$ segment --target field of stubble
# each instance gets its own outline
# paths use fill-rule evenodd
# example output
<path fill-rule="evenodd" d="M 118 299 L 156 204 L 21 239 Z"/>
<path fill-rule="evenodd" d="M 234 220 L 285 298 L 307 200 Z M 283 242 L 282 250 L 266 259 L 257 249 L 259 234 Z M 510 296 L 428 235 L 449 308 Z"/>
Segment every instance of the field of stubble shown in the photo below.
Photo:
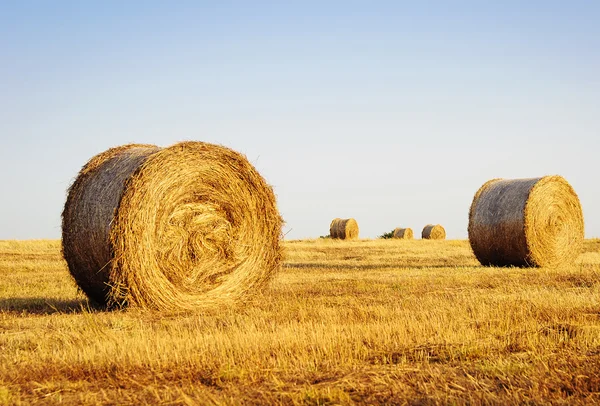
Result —
<path fill-rule="evenodd" d="M 312 240 L 286 242 L 285 266 L 265 294 L 240 307 L 203 314 L 144 313 L 134 310 L 107 312 L 92 309 L 71 280 L 61 258 L 59 241 L 0 242 L 0 404 L 345 404 L 358 403 L 427 404 L 466 403 L 518 404 L 525 403 L 586 404 L 600 401 L 600 240 L 588 240 L 576 265 L 563 269 L 507 269 L 479 267 L 466 241 L 405 241 L 379 240 L 351 242 Z"/>

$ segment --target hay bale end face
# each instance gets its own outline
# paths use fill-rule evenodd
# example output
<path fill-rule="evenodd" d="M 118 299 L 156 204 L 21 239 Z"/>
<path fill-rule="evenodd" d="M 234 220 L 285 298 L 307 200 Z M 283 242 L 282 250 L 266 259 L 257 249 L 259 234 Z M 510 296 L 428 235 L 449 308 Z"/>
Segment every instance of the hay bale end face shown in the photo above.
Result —
<path fill-rule="evenodd" d="M 573 262 L 582 251 L 584 232 L 584 223 L 582 209 L 577 195 L 569 183 L 561 176 L 546 176 L 546 177 L 526 179 L 495 179 L 487 182 L 475 194 L 470 210 L 468 231 L 470 244 L 476 257 L 482 265 L 532 267 L 556 266 Z"/>
<path fill-rule="evenodd" d="M 335 218 L 330 225 L 330 237 L 334 239 L 353 240 L 358 239 L 359 233 L 359 228 L 357 223 L 355 219 L 352 218 L 346 219 Z"/>
<path fill-rule="evenodd" d="M 413 239 L 414 234 L 412 229 L 410 228 L 396 228 L 393 233 L 392 237 L 395 239 Z"/>
<path fill-rule="evenodd" d="M 444 240 L 446 237 L 446 232 L 443 226 L 439 225 L 440 224 L 434 225 L 430 224 L 426 225 L 422 231 L 422 239 L 440 240 Z"/>
<path fill-rule="evenodd" d="M 183 142 L 167 148 L 134 144 L 111 149 L 92 158 L 83 168 L 69 190 L 62 221 L 62 250 L 71 274 L 79 286 L 93 301 L 106 306 L 129 304 L 157 310 L 192 310 L 231 304 L 261 289 L 280 266 L 281 256 L 280 240 L 282 220 L 277 210 L 273 191 L 243 155 L 225 147 L 199 142 Z"/>

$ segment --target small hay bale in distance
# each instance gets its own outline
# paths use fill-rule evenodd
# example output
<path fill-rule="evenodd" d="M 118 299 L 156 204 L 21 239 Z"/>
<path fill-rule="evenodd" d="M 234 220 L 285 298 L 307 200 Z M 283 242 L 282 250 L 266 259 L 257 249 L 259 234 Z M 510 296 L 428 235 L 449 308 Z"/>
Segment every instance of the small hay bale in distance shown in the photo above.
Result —
<path fill-rule="evenodd" d="M 148 309 L 165 310 L 193 310 L 233 304 L 261 289 L 280 266 L 281 258 L 280 244 L 282 220 L 278 212 L 272 189 L 243 155 L 225 147 L 201 142 L 182 142 L 164 149 L 151 145 L 132 144 L 110 149 L 92 158 L 82 169 L 70 188 L 62 216 L 62 251 L 71 274 L 83 292 L 93 301 L 101 305 L 112 307 L 128 304 Z"/>
<path fill-rule="evenodd" d="M 438 225 L 429 224 L 424 227 L 422 231 L 422 239 L 439 240 L 444 240 L 446 237 L 446 232 L 443 226 L 436 224 Z"/>
<path fill-rule="evenodd" d="M 397 239 L 413 239 L 414 234 L 412 229 L 410 228 L 396 228 L 393 233 L 392 238 Z"/>
<path fill-rule="evenodd" d="M 468 232 L 470 244 L 475 255 L 481 264 L 488 266 L 551 267 L 573 262 L 582 251 L 584 235 L 584 223 L 582 209 L 577 195 L 569 183 L 561 176 L 546 176 L 546 177 L 523 179 L 493 179 L 484 184 L 476 193 L 470 208 Z"/>
<path fill-rule="evenodd" d="M 334 239 L 353 240 L 358 239 L 359 233 L 359 228 L 357 223 L 355 219 L 352 218 L 346 219 L 335 218 L 330 225 L 330 237 Z"/>

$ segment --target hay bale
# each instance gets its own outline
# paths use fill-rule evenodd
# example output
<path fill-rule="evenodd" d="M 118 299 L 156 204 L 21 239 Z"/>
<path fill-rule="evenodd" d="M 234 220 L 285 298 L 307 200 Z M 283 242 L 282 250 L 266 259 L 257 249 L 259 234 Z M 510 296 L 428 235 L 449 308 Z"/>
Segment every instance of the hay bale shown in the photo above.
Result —
<path fill-rule="evenodd" d="M 79 286 L 93 301 L 106 306 L 134 305 L 144 308 L 163 310 L 190 310 L 234 303 L 262 287 L 280 266 L 281 256 L 280 240 L 282 220 L 278 212 L 273 191 L 243 155 L 224 147 L 200 142 L 183 142 L 164 149 L 155 146 L 134 144 L 110 149 L 92 158 L 82 169 L 69 191 L 63 213 L 62 230 L 62 250 L 71 274 Z"/>
<path fill-rule="evenodd" d="M 397 239 L 413 239 L 413 234 L 414 236 L 413 230 L 410 228 L 396 228 L 393 233 L 392 238 Z"/>
<path fill-rule="evenodd" d="M 438 225 L 440 224 L 435 225 L 429 224 L 430 225 L 426 225 L 422 231 L 422 239 L 444 240 L 446 237 L 446 232 L 442 225 Z"/>
<path fill-rule="evenodd" d="M 352 218 L 346 219 L 335 218 L 330 225 L 330 237 L 336 239 L 353 240 L 358 239 L 359 232 L 359 228 L 357 223 L 355 219 Z"/>
<path fill-rule="evenodd" d="M 526 179 L 495 179 L 487 182 L 475 194 L 469 213 L 469 240 L 474 253 L 481 264 L 490 266 L 512 266 L 529 267 L 556 266 L 574 261 L 581 251 L 584 237 L 584 224 L 581 206 L 576 193 L 566 180 L 559 176 L 546 176 L 546 177 Z"/>

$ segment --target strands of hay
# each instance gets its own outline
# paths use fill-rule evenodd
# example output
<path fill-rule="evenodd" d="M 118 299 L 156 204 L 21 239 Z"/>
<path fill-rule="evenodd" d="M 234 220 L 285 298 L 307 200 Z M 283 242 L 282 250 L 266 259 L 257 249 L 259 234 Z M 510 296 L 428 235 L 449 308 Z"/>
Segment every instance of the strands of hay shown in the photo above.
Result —
<path fill-rule="evenodd" d="M 396 239 L 413 239 L 413 234 L 414 236 L 413 230 L 410 228 L 396 228 L 393 233 L 393 238 Z"/>
<path fill-rule="evenodd" d="M 584 234 L 584 224 L 581 206 L 575 191 L 565 179 L 559 176 L 548 176 L 539 178 L 506 180 L 496 179 L 487 182 L 475 194 L 470 210 L 468 231 L 470 243 L 474 253 L 481 264 L 490 266 L 551 267 L 573 262 L 582 250 Z"/>
<path fill-rule="evenodd" d="M 439 225 L 435 225 L 429 224 L 424 227 L 422 231 L 422 239 L 444 240 L 446 237 L 446 232 L 443 226 Z"/>
<path fill-rule="evenodd" d="M 259 290 L 280 266 L 281 256 L 280 240 L 282 220 L 276 207 L 275 197 L 271 188 L 243 155 L 224 147 L 200 142 L 183 142 L 164 149 L 155 146 L 133 144 L 111 149 L 92 158 L 83 168 L 70 188 L 63 213 L 62 232 L 62 250 L 71 274 L 81 289 L 95 302 L 108 306 L 130 304 L 145 308 L 161 310 L 192 310 L 232 304 Z"/>
<path fill-rule="evenodd" d="M 359 232 L 359 228 L 357 223 L 355 219 L 352 218 L 346 219 L 335 218 L 330 225 L 330 237 L 334 239 L 342 239 L 353 240 L 358 239 Z"/>

